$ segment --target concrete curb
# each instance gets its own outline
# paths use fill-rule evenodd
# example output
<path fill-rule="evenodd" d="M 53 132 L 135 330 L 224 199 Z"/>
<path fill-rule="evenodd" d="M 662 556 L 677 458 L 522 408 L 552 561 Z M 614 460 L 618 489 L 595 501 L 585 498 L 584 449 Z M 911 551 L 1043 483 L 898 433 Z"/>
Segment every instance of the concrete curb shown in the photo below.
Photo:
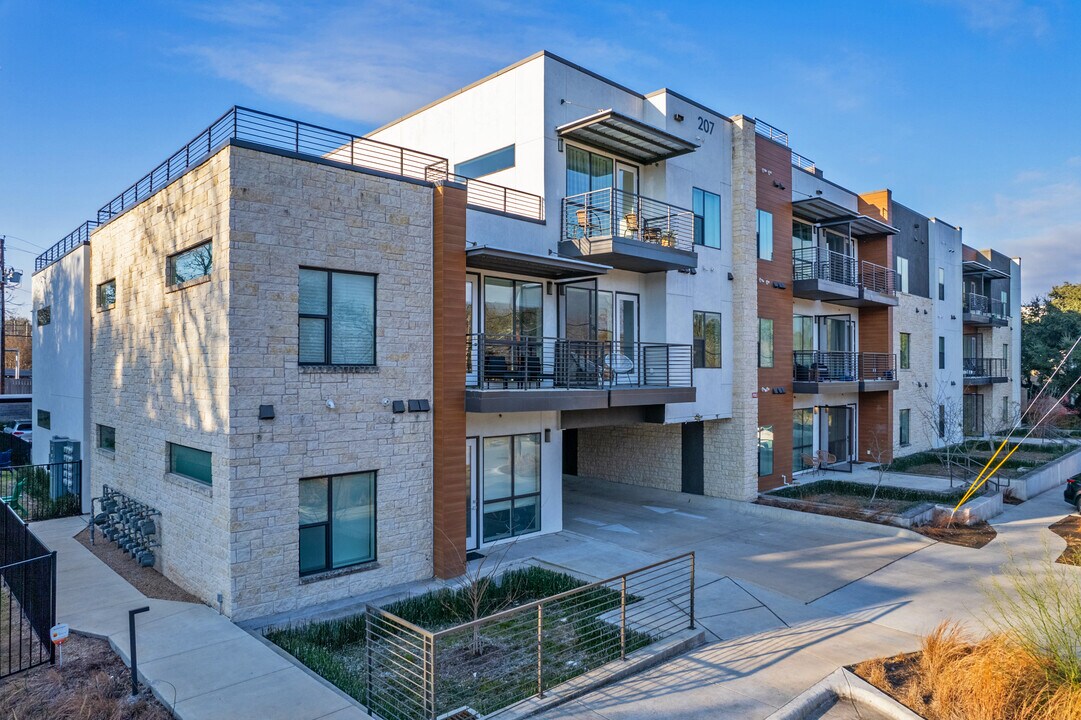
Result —
<path fill-rule="evenodd" d="M 737 513 L 793 524 L 859 531 L 881 537 L 893 537 L 921 541 L 930 545 L 934 541 L 913 531 L 898 527 L 828 515 L 824 515 L 768 505 L 761 505 L 751 502 L 743 502 L 717 499 L 727 509 Z"/>
<path fill-rule="evenodd" d="M 806 720 L 819 717 L 822 711 L 831 707 L 839 701 L 847 700 L 860 704 L 894 720 L 922 720 L 922 717 L 843 667 L 830 674 L 770 715 L 766 720 Z"/>

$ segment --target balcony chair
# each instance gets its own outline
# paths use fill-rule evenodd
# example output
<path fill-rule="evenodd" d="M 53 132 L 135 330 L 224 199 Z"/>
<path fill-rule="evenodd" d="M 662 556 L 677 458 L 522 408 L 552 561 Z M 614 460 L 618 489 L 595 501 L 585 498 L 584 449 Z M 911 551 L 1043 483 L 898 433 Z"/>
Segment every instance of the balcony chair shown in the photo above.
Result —
<path fill-rule="evenodd" d="M 15 482 L 11 495 L 0 496 L 0 500 L 9 506 L 21 517 L 26 517 L 27 513 L 25 508 L 21 504 L 20 499 L 24 493 L 26 484 L 25 480 L 21 478 Z M 12 477 L 8 473 L 8 478 Z"/>
<path fill-rule="evenodd" d="M 817 455 L 806 454 L 802 454 L 801 459 L 802 465 L 810 468 L 813 475 L 818 473 L 820 470 L 820 460 Z"/>
<path fill-rule="evenodd" d="M 824 450 L 818 450 L 817 455 L 820 468 L 829 466 L 837 463 L 837 457 L 833 454 Z"/>
<path fill-rule="evenodd" d="M 586 209 L 578 209 L 576 212 L 576 218 L 578 226 L 582 233 L 582 237 L 588 239 L 597 231 L 601 231 L 601 226 L 593 222 L 594 218 L 591 215 L 593 211 Z"/>
<path fill-rule="evenodd" d="M 509 367 L 506 357 L 499 355 L 486 355 L 484 358 L 483 379 L 486 386 L 493 381 L 502 383 L 504 389 L 508 388 L 508 383 L 513 379 Z"/>

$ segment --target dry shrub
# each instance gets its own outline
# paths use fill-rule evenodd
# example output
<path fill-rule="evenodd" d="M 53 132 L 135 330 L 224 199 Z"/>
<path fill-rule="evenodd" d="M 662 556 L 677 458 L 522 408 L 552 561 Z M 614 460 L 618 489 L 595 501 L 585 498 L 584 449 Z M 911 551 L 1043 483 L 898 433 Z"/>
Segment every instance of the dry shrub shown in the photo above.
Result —
<path fill-rule="evenodd" d="M 990 635 L 974 645 L 970 651 L 946 665 L 936 675 L 924 675 L 922 679 L 930 691 L 932 715 L 943 720 L 1001 720 L 1029 718 L 1034 716 L 1014 714 L 1045 693 L 1046 679 L 1040 662 L 1004 634 Z"/>
<path fill-rule="evenodd" d="M 937 676 L 947 667 L 958 661 L 968 653 L 970 647 L 970 643 L 965 636 L 962 626 L 954 621 L 946 621 L 939 624 L 933 631 L 923 638 L 921 645 L 921 653 L 919 657 L 920 672 L 924 675 L 932 678 Z"/>
<path fill-rule="evenodd" d="M 885 665 L 883 659 L 874 659 L 861 662 L 853 668 L 855 673 L 873 685 L 882 688 L 889 687 L 889 683 L 885 669 Z"/>

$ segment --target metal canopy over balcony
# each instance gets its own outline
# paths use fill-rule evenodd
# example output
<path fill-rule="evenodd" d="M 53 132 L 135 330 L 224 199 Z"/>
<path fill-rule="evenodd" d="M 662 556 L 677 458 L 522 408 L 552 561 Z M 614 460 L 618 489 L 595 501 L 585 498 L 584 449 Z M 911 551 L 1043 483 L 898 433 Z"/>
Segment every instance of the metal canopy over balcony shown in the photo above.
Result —
<path fill-rule="evenodd" d="M 609 109 L 566 124 L 557 128 L 557 135 L 595 147 L 643 164 L 651 164 L 689 153 L 697 149 L 697 145 L 665 131 Z"/>
<path fill-rule="evenodd" d="M 792 202 L 793 213 L 797 216 L 811 221 L 821 226 L 829 226 L 846 224 L 850 226 L 851 235 L 855 237 L 899 233 L 898 229 L 888 224 L 849 209 L 822 197 L 816 197 Z"/>
<path fill-rule="evenodd" d="M 980 262 L 971 260 L 964 260 L 962 264 L 963 275 L 973 276 L 977 275 L 993 279 L 1010 279 L 1010 274 Z"/>
<path fill-rule="evenodd" d="M 488 246 L 480 246 L 466 250 L 466 265 L 471 268 L 556 280 L 589 277 L 605 274 L 611 269 L 609 266 L 555 255 L 541 255 Z"/>

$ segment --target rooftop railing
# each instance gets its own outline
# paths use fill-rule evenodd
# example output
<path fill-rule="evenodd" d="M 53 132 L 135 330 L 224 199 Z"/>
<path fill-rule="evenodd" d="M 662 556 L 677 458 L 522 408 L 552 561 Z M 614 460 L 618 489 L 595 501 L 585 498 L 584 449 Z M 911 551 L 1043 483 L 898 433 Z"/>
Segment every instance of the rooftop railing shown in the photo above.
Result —
<path fill-rule="evenodd" d="M 94 220 L 89 220 L 78 227 L 35 259 L 35 272 L 40 271 L 59 260 L 77 247 L 89 243 L 91 231 L 100 224 Z"/>
<path fill-rule="evenodd" d="M 446 179 L 465 184 L 467 189 L 467 204 L 474 207 L 486 209 L 536 220 L 544 220 L 544 199 L 538 195 L 454 174 L 445 173 L 433 168 L 429 173 L 429 181 Z"/>
<path fill-rule="evenodd" d="M 563 239 L 568 240 L 583 240 L 587 242 L 622 237 L 688 251 L 694 251 L 694 212 L 667 203 L 613 188 L 608 188 L 566 197 L 563 201 Z"/>
<path fill-rule="evenodd" d="M 787 133 L 782 131 L 761 119 L 755 118 L 755 129 L 757 133 L 763 136 L 787 146 L 789 145 L 789 137 Z"/>

